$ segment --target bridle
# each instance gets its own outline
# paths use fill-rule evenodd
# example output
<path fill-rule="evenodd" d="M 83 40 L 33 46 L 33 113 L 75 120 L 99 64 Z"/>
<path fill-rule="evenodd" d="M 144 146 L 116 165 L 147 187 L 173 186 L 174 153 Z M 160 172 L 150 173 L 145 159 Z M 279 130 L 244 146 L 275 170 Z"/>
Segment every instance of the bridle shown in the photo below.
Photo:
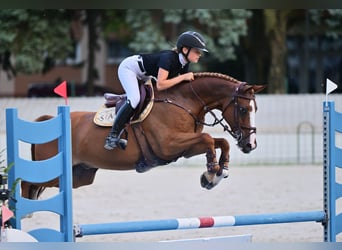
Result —
<path fill-rule="evenodd" d="M 256 133 L 256 127 L 247 127 L 240 124 L 240 113 L 239 111 L 240 107 L 238 103 L 239 98 L 256 101 L 254 96 L 249 97 L 241 94 L 240 91 L 247 83 L 239 83 L 235 90 L 231 100 L 227 105 L 223 107 L 221 114 L 221 118 L 218 118 L 212 110 L 203 100 L 198 94 L 193 87 L 192 83 L 190 81 L 190 87 L 193 93 L 199 101 L 203 106 L 202 110 L 206 113 L 209 113 L 214 119 L 213 123 L 207 123 L 199 119 L 191 110 L 186 108 L 179 104 L 167 98 L 163 99 L 155 99 L 154 102 L 163 102 L 167 103 L 172 104 L 186 111 L 194 120 L 196 125 L 200 125 L 212 127 L 219 124 L 223 127 L 223 130 L 229 132 L 233 138 L 237 140 L 238 143 L 254 133 Z M 224 117 L 223 116 L 226 111 L 231 104 L 235 105 L 234 106 L 234 124 L 230 128 L 229 124 L 223 124 Z M 249 130 L 249 133 L 247 135 L 243 136 L 242 130 Z"/>
<path fill-rule="evenodd" d="M 240 83 L 236 88 L 232 99 L 222 110 L 222 116 L 221 120 L 223 119 L 223 115 L 226 111 L 232 102 L 234 105 L 234 123 L 232 127 L 230 129 L 228 125 L 225 125 L 221 124 L 222 127 L 223 125 L 224 131 L 228 131 L 232 136 L 234 138 L 239 142 L 245 139 L 251 135 L 251 134 L 256 133 L 256 127 L 250 127 L 244 126 L 240 124 L 240 108 L 241 108 L 238 103 L 238 99 L 240 98 L 248 100 L 253 100 L 256 107 L 255 99 L 254 95 L 250 97 L 243 95 L 240 94 L 240 90 L 247 84 L 245 83 Z M 249 130 L 249 133 L 244 136 L 243 137 L 242 130 Z"/>
<path fill-rule="evenodd" d="M 201 122 L 202 125 L 210 126 L 214 126 L 220 124 L 223 128 L 223 129 L 231 134 L 231 136 L 239 142 L 243 140 L 249 136 L 253 133 L 256 133 L 256 127 L 247 127 L 240 124 L 240 113 L 239 111 L 240 107 L 238 103 L 238 99 L 241 98 L 255 101 L 255 96 L 249 97 L 241 94 L 240 91 L 247 83 L 239 83 L 235 90 L 231 100 L 226 106 L 222 108 L 221 119 L 217 118 L 216 114 L 210 109 L 200 97 L 194 89 L 190 81 L 190 86 L 192 91 L 197 98 L 203 105 L 203 110 L 208 113 L 214 118 L 214 122 L 212 124 L 208 124 L 204 122 Z M 234 106 L 234 124 L 230 128 L 229 124 L 223 124 L 224 117 L 223 116 L 226 111 L 231 104 L 235 105 Z M 246 130 L 250 130 L 248 134 L 243 137 L 242 129 Z"/>

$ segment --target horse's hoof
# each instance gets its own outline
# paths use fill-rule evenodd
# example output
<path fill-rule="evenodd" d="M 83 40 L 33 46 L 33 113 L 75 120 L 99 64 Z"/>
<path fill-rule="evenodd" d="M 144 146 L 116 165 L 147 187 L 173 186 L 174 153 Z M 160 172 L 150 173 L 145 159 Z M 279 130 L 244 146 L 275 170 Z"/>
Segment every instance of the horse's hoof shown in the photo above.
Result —
<path fill-rule="evenodd" d="M 205 174 L 202 174 L 200 180 L 200 182 L 202 187 L 207 189 L 209 190 L 213 188 L 214 187 L 213 183 L 208 181 L 207 176 L 206 178 Z"/>
<path fill-rule="evenodd" d="M 220 174 L 210 173 L 207 171 L 202 174 L 200 179 L 201 185 L 202 187 L 207 189 L 209 190 L 216 186 L 223 178 L 227 178 L 229 176 L 228 169 L 226 168 L 224 168 L 221 172 Z"/>
<path fill-rule="evenodd" d="M 137 163 L 136 167 L 136 171 L 139 173 L 143 173 L 151 169 L 152 167 L 146 164 L 147 163 L 143 160 L 141 160 Z"/>

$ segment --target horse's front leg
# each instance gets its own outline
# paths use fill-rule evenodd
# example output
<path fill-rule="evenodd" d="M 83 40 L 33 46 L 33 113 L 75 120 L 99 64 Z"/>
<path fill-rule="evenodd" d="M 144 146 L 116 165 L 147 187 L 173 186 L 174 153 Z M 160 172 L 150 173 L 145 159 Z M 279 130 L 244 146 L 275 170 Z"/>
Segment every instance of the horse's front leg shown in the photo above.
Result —
<path fill-rule="evenodd" d="M 219 176 L 221 174 L 223 170 L 227 169 L 228 171 L 229 155 L 230 146 L 227 140 L 223 138 L 214 138 L 215 142 L 215 148 L 220 148 L 221 150 L 220 161 L 219 159 L 220 170 L 218 173 Z"/>
<path fill-rule="evenodd" d="M 227 177 L 227 171 L 222 168 L 228 165 L 229 151 L 229 146 L 228 142 L 224 139 L 217 139 L 213 138 L 207 133 L 180 133 L 176 135 L 172 135 L 172 139 L 168 139 L 168 147 L 160 147 L 156 150 L 162 158 L 166 158 L 171 155 L 174 155 L 176 151 L 176 155 L 182 154 L 181 155 L 186 158 L 189 158 L 193 156 L 201 154 L 206 153 L 207 163 L 207 170 L 201 177 L 201 183 L 202 187 L 209 189 L 217 185 L 222 178 Z M 216 156 L 216 148 L 221 148 L 221 155 L 218 163 Z"/>
<path fill-rule="evenodd" d="M 214 142 L 215 148 L 219 148 L 221 149 L 221 153 L 218 167 L 213 160 L 214 159 L 212 154 L 208 150 L 207 155 L 207 167 L 207 171 L 202 174 L 201 179 L 201 183 L 202 187 L 209 189 L 210 189 L 217 185 L 223 178 L 227 178 L 229 174 L 228 174 L 229 152 L 230 147 L 228 142 L 226 139 L 220 138 L 214 138 Z"/>

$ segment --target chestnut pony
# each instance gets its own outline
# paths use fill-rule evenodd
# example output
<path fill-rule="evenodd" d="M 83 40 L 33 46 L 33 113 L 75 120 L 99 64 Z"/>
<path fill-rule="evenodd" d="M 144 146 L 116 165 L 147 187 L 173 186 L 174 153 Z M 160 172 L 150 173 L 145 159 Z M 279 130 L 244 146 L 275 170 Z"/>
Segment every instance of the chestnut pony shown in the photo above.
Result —
<path fill-rule="evenodd" d="M 246 154 L 256 148 L 256 135 L 255 114 L 257 110 L 255 94 L 263 89 L 265 85 L 250 85 L 223 74 L 203 72 L 195 74 L 195 79 L 190 82 L 184 82 L 164 91 L 154 90 L 153 106 L 149 115 L 140 123 L 127 125 L 125 129 L 128 140 L 127 148 L 124 150 L 117 148 L 111 151 L 104 149 L 103 145 L 110 128 L 99 127 L 93 123 L 95 112 L 71 112 L 73 183 L 74 188 L 92 184 L 96 173 L 97 169 L 124 170 L 135 170 L 142 173 L 153 167 L 170 163 L 181 157 L 189 158 L 196 155 L 206 154 L 206 170 L 201 177 L 201 183 L 202 187 L 209 189 L 217 185 L 220 180 L 228 176 L 229 151 L 230 147 L 228 141 L 223 138 L 214 138 L 207 133 L 202 132 L 205 125 L 211 126 L 220 125 L 236 139 L 238 147 Z M 57 140 L 48 143 L 31 145 L 32 160 L 43 160 L 51 157 L 57 153 Z M 46 187 L 58 186 L 58 180 L 52 180 L 46 183 L 37 184 L 22 182 L 22 195 L 35 200 Z M 213 122 L 209 124 L 205 122 L 206 114 L 213 116 Z M 36 121 L 43 121 L 53 117 L 45 115 L 36 119 Z M 217 148 L 221 149 L 221 153 L 218 159 L 216 153 Z M 141 143 L 138 137 L 144 137 Z M 134 125 L 139 130 L 133 130 Z M 221 111 L 213 113 L 213 110 Z M 219 118 L 216 113 L 220 113 Z"/>

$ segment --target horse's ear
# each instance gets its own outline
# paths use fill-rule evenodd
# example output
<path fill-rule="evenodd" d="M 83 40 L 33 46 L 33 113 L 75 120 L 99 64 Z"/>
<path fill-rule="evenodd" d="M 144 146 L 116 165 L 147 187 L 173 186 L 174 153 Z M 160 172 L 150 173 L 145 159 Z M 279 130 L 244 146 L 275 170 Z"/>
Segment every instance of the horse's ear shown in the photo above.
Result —
<path fill-rule="evenodd" d="M 253 88 L 255 93 L 257 93 L 261 91 L 267 87 L 267 85 L 252 85 L 252 89 Z"/>

